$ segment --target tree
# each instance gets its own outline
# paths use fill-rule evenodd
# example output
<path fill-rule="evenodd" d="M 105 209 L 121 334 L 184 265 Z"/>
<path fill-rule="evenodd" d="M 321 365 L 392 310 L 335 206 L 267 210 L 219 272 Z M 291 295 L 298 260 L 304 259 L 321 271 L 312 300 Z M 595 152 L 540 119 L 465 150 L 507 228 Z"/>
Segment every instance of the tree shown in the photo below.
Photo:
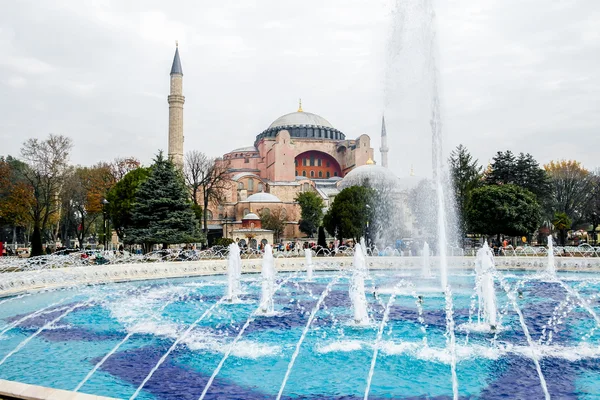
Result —
<path fill-rule="evenodd" d="M 600 224 L 600 171 L 596 171 L 593 175 L 592 180 L 592 191 L 590 195 L 591 197 L 585 212 L 586 220 L 590 222 L 591 228 L 592 239 L 594 244 L 597 244 L 597 236 L 596 229 Z"/>
<path fill-rule="evenodd" d="M 468 230 L 465 217 L 468 204 L 471 196 L 471 192 L 481 184 L 482 168 L 478 163 L 478 160 L 474 160 L 466 147 L 461 144 L 451 153 L 449 160 L 449 165 L 453 184 L 457 207 L 460 214 L 459 219 L 459 223 L 461 230 L 461 238 Z"/>
<path fill-rule="evenodd" d="M 316 232 L 321 224 L 323 217 L 323 212 L 324 204 L 322 198 L 316 193 L 311 191 L 307 191 L 298 194 L 295 200 L 298 202 L 301 208 L 301 217 L 299 223 L 299 229 L 311 239 Z"/>
<path fill-rule="evenodd" d="M 155 244 L 162 243 L 164 249 L 169 244 L 189 243 L 199 241 L 201 237 L 189 197 L 189 193 L 185 185 L 184 179 L 171 160 L 165 158 L 160 151 L 151 168 L 150 176 L 142 182 L 136 192 L 132 213 L 132 227 L 125 231 L 125 242 L 130 243 L 144 244 L 147 251 Z"/>
<path fill-rule="evenodd" d="M 543 201 L 549 190 L 548 176 L 531 154 L 520 153 L 516 158 L 511 151 L 507 150 L 506 152 L 499 151 L 494 157 L 490 167 L 485 173 L 485 183 L 489 185 L 500 185 L 511 184 L 519 186 L 533 193 L 537 198 L 539 202 Z"/>
<path fill-rule="evenodd" d="M 184 171 L 185 181 L 191 191 L 191 195 L 193 203 L 202 207 L 203 215 L 203 227 L 205 236 L 208 235 L 208 210 L 209 203 L 217 204 L 224 201 L 231 181 L 228 170 L 229 163 L 221 159 L 212 159 L 207 157 L 204 153 L 194 150 L 186 154 L 185 159 Z M 199 204 L 199 199 L 200 197 L 201 203 Z"/>
<path fill-rule="evenodd" d="M 352 186 L 342 190 L 335 198 L 332 205 L 324 217 L 323 224 L 327 230 L 332 235 L 336 235 L 338 239 L 347 238 L 351 238 L 358 242 L 360 238 L 366 236 L 368 224 L 372 222 L 373 218 L 373 207 L 367 207 L 375 195 L 375 190 L 361 186 Z"/>
<path fill-rule="evenodd" d="M 117 182 L 121 180 L 128 173 L 140 167 L 141 166 L 140 161 L 133 157 L 129 157 L 125 158 L 117 157 L 108 165 L 114 178 L 114 181 Z"/>
<path fill-rule="evenodd" d="M 147 180 L 151 172 L 151 168 L 140 167 L 129 172 L 111 188 L 106 197 L 109 203 L 106 209 L 110 217 L 110 219 L 120 239 L 124 240 L 125 231 L 133 226 L 132 218 L 133 206 L 135 202 L 136 194 L 138 189 L 143 182 Z"/>
<path fill-rule="evenodd" d="M 260 214 L 261 224 L 263 229 L 273 230 L 274 234 L 274 238 L 276 242 L 278 242 L 285 229 L 286 224 L 288 219 L 284 212 L 282 212 L 282 209 L 276 209 L 268 211 L 264 208 Z"/>
<path fill-rule="evenodd" d="M 66 179 L 63 191 L 63 205 L 66 209 L 65 215 L 71 220 L 71 213 L 74 213 L 74 220 L 76 227 L 75 233 L 78 240 L 80 248 L 83 248 L 85 238 L 90 231 L 90 227 L 94 224 L 104 211 L 103 201 L 106 197 L 109 190 L 114 183 L 114 177 L 109 166 L 104 164 L 99 164 L 93 167 L 78 167 L 73 170 Z"/>
<path fill-rule="evenodd" d="M 560 243 L 563 247 L 566 244 L 567 232 L 571 228 L 572 222 L 566 213 L 562 212 L 556 212 L 553 217 L 552 223 L 555 229 L 559 231 Z"/>
<path fill-rule="evenodd" d="M 318 240 L 317 242 L 318 246 L 322 247 L 323 248 L 327 248 L 326 236 L 325 235 L 325 230 L 323 226 L 320 226 L 318 230 Z"/>
<path fill-rule="evenodd" d="M 572 160 L 562 160 L 558 161 L 552 161 L 544 166 L 550 179 L 550 207 L 553 216 L 557 213 L 565 213 L 575 226 L 584 222 L 587 210 L 593 197 L 594 189 L 594 177 L 589 171 L 582 167 L 579 162 Z"/>
<path fill-rule="evenodd" d="M 500 235 L 517 236 L 526 236 L 538 229 L 541 216 L 540 207 L 534 194 L 518 186 L 509 184 L 507 185 L 489 185 L 473 190 L 471 200 L 467 209 L 467 217 L 469 225 L 474 233 L 489 235 L 497 235 L 499 241 Z"/>
<path fill-rule="evenodd" d="M 57 216 L 60 209 L 60 203 L 59 198 L 68 168 L 68 159 L 72 144 L 71 139 L 61 135 L 50 134 L 47 140 L 30 139 L 25 141 L 21 150 L 22 157 L 27 165 L 23 172 L 23 176 L 34 193 L 29 211 L 33 227 L 33 232 L 31 238 L 31 256 L 43 255 L 42 233 Z"/>
<path fill-rule="evenodd" d="M 30 216 L 29 212 L 33 199 L 31 187 L 24 181 L 22 172 L 27 165 L 9 156 L 5 159 L 0 156 L 0 225 L 9 225 L 14 227 L 18 226 L 23 227 L 27 225 L 30 220 Z"/>

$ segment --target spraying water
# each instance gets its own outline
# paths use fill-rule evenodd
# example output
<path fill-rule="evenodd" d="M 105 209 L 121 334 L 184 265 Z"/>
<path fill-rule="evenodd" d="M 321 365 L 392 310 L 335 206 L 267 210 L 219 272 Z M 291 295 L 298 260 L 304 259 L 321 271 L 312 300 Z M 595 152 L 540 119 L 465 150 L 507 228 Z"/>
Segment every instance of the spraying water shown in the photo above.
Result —
<path fill-rule="evenodd" d="M 261 311 L 266 314 L 272 314 L 274 311 L 274 302 L 273 298 L 275 285 L 275 275 L 274 260 L 271 245 L 267 244 L 264 251 L 261 275 L 262 275 L 262 288 L 260 306 Z"/>
<path fill-rule="evenodd" d="M 548 250 L 547 269 L 547 273 L 554 276 L 556 274 L 556 270 L 554 256 L 553 243 L 553 239 L 552 235 L 548 235 Z"/>
<path fill-rule="evenodd" d="M 354 322 L 358 325 L 365 325 L 369 324 L 369 318 L 367 308 L 367 302 L 365 292 L 364 280 L 366 273 L 366 260 L 360 244 L 356 244 L 354 255 L 354 267 L 349 288 L 349 295 L 351 299 L 354 317 Z"/>
<path fill-rule="evenodd" d="M 426 278 L 430 277 L 431 273 L 430 268 L 430 248 L 427 242 L 425 242 L 423 247 L 422 262 L 422 277 Z"/>
<path fill-rule="evenodd" d="M 308 249 L 305 249 L 305 260 L 307 271 L 307 281 L 311 281 L 313 277 L 313 273 L 312 254 L 312 250 Z"/>
<path fill-rule="evenodd" d="M 495 270 L 494 263 L 493 254 L 486 241 L 484 246 L 477 251 L 476 268 L 476 291 L 479 298 L 480 312 L 485 323 L 490 325 L 491 330 L 497 328 L 497 319 L 498 315 L 496 298 L 493 275 Z"/>
<path fill-rule="evenodd" d="M 228 275 L 228 285 L 227 300 L 230 302 L 234 302 L 238 300 L 241 293 L 240 278 L 241 280 L 241 264 L 240 251 L 239 247 L 236 243 L 232 243 L 229 247 L 228 267 L 227 271 Z"/>

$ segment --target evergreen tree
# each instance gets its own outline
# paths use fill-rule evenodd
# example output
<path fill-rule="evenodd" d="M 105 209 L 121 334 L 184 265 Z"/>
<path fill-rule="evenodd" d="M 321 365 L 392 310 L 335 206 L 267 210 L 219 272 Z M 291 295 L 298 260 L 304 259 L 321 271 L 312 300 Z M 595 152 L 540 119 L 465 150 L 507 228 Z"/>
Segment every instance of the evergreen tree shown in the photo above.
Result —
<path fill-rule="evenodd" d="M 301 218 L 299 222 L 299 229 L 309 237 L 312 238 L 317 231 L 319 226 L 320 226 L 323 218 L 323 210 L 324 204 L 322 198 L 317 193 L 310 191 L 299 193 L 296 199 L 301 208 Z"/>
<path fill-rule="evenodd" d="M 317 243 L 319 247 L 326 248 L 327 246 L 326 238 L 325 234 L 325 230 L 323 226 L 320 226 L 318 230 L 318 239 Z"/>
<path fill-rule="evenodd" d="M 189 243 L 202 240 L 194 211 L 189 196 L 189 192 L 185 185 L 183 176 L 176 168 L 171 160 L 164 158 L 161 151 L 151 167 L 151 173 L 147 180 L 141 183 L 136 193 L 132 213 L 132 227 L 125 230 L 125 239 L 127 243 L 145 244 L 147 250 L 154 244 L 162 243 L 164 249 L 169 244 Z"/>
<path fill-rule="evenodd" d="M 533 157 L 531 154 L 520 153 L 516 158 L 511 151 L 507 150 L 506 152 L 499 151 L 493 159 L 490 170 L 486 172 L 485 180 L 486 184 L 497 185 L 511 184 L 519 186 L 529 191 L 535 195 L 540 203 L 543 201 L 545 196 L 549 193 L 549 182 L 546 172 Z"/>
<path fill-rule="evenodd" d="M 481 177 L 482 167 L 478 164 L 478 160 L 474 160 L 466 147 L 461 144 L 451 153 L 449 160 L 449 164 L 454 187 L 457 208 L 460 214 L 459 224 L 461 229 L 462 238 L 468 230 L 465 217 L 468 204 L 471 196 L 471 192 L 479 186 L 481 182 Z"/>
<path fill-rule="evenodd" d="M 346 238 L 353 239 L 358 242 L 361 237 L 366 237 L 368 226 L 373 220 L 373 207 L 369 205 L 373 201 L 376 192 L 372 189 L 361 186 L 352 186 L 342 190 L 336 197 L 332 205 L 323 220 L 323 224 L 331 235 L 337 234 L 338 239 Z"/>
<path fill-rule="evenodd" d="M 150 168 L 140 167 L 128 172 L 111 188 L 106 197 L 109 203 L 106 208 L 113 226 L 114 226 L 118 236 L 123 240 L 125 231 L 133 226 L 132 217 L 133 207 L 135 203 L 136 195 L 138 189 L 143 182 L 147 180 L 151 172 Z"/>

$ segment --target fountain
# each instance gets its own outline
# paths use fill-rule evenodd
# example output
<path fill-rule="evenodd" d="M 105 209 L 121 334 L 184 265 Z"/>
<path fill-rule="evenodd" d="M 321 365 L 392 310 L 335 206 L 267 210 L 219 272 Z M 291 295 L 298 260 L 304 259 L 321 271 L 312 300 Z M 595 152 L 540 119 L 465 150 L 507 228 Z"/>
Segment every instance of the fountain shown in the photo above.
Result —
<path fill-rule="evenodd" d="M 475 288 L 479 301 L 478 323 L 482 317 L 484 322 L 492 330 L 496 330 L 498 321 L 497 304 L 494 283 L 494 274 L 495 272 L 493 254 L 486 241 L 483 247 L 477 251 L 475 267 L 476 275 L 476 286 Z"/>
<path fill-rule="evenodd" d="M 549 275 L 554 276 L 556 273 L 553 244 L 553 239 L 552 235 L 548 235 L 547 241 L 548 247 L 547 254 L 547 266 L 546 271 Z"/>
<path fill-rule="evenodd" d="M 306 274 L 306 279 L 310 282 L 313 278 L 313 271 L 312 254 L 312 250 L 310 249 L 306 249 L 304 250 L 305 254 Z"/>
<path fill-rule="evenodd" d="M 350 280 L 349 293 L 352 305 L 354 320 L 355 325 L 369 325 L 369 318 L 367 308 L 367 302 L 365 292 L 364 281 L 367 269 L 364 253 L 360 244 L 356 244 L 354 254 L 352 275 Z"/>
<path fill-rule="evenodd" d="M 424 278 L 428 278 L 431 276 L 430 263 L 430 248 L 427 242 L 425 242 L 423 248 L 422 261 L 422 265 L 421 276 Z"/>
<path fill-rule="evenodd" d="M 227 301 L 233 303 L 238 301 L 241 293 L 240 279 L 241 277 L 241 262 L 240 251 L 239 247 L 237 243 L 233 243 L 229 245 L 229 252 L 227 270 L 228 279 L 227 296 Z"/>
<path fill-rule="evenodd" d="M 261 273 L 262 277 L 262 287 L 260 305 L 260 309 L 263 314 L 273 314 L 274 310 L 274 302 L 273 298 L 275 287 L 275 271 L 273 254 L 271 245 L 267 244 L 265 248 L 262 265 L 262 269 Z"/>

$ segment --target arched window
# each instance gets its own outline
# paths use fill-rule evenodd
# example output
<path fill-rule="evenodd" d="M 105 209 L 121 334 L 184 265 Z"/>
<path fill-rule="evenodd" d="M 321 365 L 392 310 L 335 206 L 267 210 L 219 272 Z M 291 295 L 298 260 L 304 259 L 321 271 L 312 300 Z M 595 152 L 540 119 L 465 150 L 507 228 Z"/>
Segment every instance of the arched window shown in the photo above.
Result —
<path fill-rule="evenodd" d="M 244 217 L 250 212 L 248 208 L 245 208 L 243 211 L 243 216 L 241 217 Z"/>
<path fill-rule="evenodd" d="M 264 190 L 263 184 L 262 183 L 258 183 L 258 191 L 261 192 Z"/>
<path fill-rule="evenodd" d="M 322 171 L 319 171 L 318 174 L 319 178 L 322 178 Z"/>
<path fill-rule="evenodd" d="M 207 211 L 207 218 L 208 220 L 212 220 L 213 219 L 213 215 L 212 211 L 208 210 Z"/>
<path fill-rule="evenodd" d="M 330 178 L 330 173 L 328 170 L 326 173 L 326 177 L 329 178 Z"/>
<path fill-rule="evenodd" d="M 336 177 L 338 176 L 338 172 L 336 170 L 334 173 L 335 178 Z"/>
<path fill-rule="evenodd" d="M 248 189 L 249 191 L 253 191 L 254 189 L 254 181 L 253 179 L 249 179 L 248 182 Z"/>
<path fill-rule="evenodd" d="M 302 176 L 306 177 L 307 175 L 306 176 L 306 171 L 302 171 Z"/>
<path fill-rule="evenodd" d="M 316 176 L 315 175 L 314 171 L 310 171 L 310 176 L 312 177 Z"/>
<path fill-rule="evenodd" d="M 238 185 L 238 189 L 244 189 L 244 185 L 243 182 L 239 182 Z"/>

